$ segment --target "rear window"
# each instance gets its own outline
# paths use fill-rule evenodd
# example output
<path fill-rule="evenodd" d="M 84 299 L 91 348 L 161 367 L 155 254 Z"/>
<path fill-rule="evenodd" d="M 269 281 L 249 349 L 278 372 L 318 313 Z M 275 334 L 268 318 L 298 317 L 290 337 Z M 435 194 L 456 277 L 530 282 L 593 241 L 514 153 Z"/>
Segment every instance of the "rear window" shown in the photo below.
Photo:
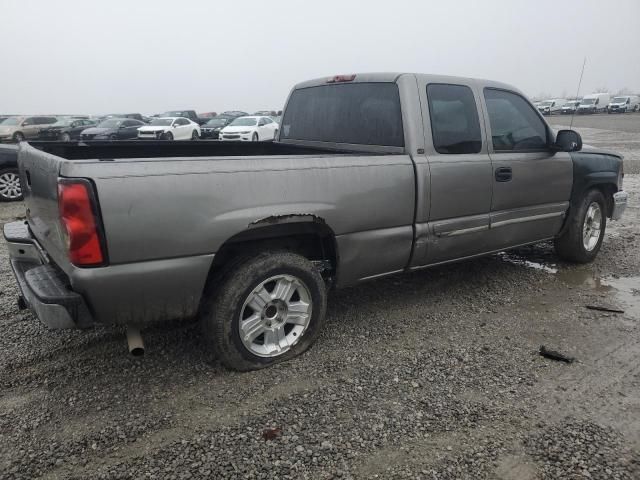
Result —
<path fill-rule="evenodd" d="M 393 83 L 355 83 L 349 84 L 327 85 L 294 90 L 285 109 L 282 125 L 281 139 L 402 147 L 404 142 L 399 94 L 397 85 Z"/>

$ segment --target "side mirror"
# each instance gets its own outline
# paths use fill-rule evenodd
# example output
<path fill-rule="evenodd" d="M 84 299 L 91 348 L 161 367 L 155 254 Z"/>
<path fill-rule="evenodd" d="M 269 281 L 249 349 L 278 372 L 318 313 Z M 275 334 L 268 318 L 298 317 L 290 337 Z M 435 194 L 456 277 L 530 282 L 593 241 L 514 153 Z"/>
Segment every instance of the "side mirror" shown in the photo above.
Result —
<path fill-rule="evenodd" d="M 582 139 L 579 133 L 575 131 L 571 130 L 560 130 L 557 134 L 555 143 L 552 146 L 554 150 L 566 152 L 579 151 L 582 149 Z"/>

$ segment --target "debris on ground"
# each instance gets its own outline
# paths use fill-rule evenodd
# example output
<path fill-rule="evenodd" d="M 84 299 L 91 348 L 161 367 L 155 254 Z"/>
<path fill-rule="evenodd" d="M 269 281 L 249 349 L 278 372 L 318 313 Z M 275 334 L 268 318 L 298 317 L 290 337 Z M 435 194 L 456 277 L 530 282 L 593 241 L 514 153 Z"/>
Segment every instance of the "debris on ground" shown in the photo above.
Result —
<path fill-rule="evenodd" d="M 556 351 L 547 349 L 543 344 L 539 351 L 540 355 L 546 358 L 567 363 L 572 363 L 576 360 L 574 357 L 570 357 L 566 355 Z"/>
<path fill-rule="evenodd" d="M 614 313 L 625 314 L 624 310 L 594 305 L 586 305 L 586 308 L 590 310 L 594 310 L 598 311 Z"/>

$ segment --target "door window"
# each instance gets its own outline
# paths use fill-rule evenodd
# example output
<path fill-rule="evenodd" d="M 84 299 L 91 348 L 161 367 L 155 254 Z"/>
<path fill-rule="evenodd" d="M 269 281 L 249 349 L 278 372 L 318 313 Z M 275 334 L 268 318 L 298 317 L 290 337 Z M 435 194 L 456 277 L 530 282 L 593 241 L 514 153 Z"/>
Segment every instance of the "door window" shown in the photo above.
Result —
<path fill-rule="evenodd" d="M 524 98 L 517 94 L 503 90 L 486 88 L 484 93 L 490 124 L 493 147 L 496 152 L 507 151 L 539 151 L 548 149 L 547 132 L 546 125 L 533 108 Z"/>
<path fill-rule="evenodd" d="M 482 147 L 482 140 L 478 114 L 473 93 L 469 87 L 460 85 L 438 84 L 431 84 L 426 87 L 432 130 L 432 136 L 435 149 L 438 153 L 447 154 L 460 154 L 479 153 Z"/>

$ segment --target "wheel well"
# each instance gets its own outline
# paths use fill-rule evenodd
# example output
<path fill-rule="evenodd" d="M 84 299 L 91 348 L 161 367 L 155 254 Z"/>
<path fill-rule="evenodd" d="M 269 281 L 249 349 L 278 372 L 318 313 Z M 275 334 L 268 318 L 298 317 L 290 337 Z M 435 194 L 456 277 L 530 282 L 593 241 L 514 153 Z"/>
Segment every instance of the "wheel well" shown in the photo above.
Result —
<path fill-rule="evenodd" d="M 234 259 L 267 251 L 288 251 L 297 253 L 315 262 L 327 282 L 333 280 L 337 274 L 338 255 L 335 234 L 325 223 L 320 220 L 300 222 L 286 222 L 292 218 L 282 218 L 283 223 L 256 225 L 232 237 L 216 252 L 209 276 L 221 271 Z"/>
<path fill-rule="evenodd" d="M 613 213 L 614 203 L 613 196 L 618 190 L 616 185 L 611 183 L 604 183 L 591 186 L 592 189 L 596 189 L 602 192 L 605 198 L 606 204 L 606 211 L 607 217 L 611 217 Z"/>

